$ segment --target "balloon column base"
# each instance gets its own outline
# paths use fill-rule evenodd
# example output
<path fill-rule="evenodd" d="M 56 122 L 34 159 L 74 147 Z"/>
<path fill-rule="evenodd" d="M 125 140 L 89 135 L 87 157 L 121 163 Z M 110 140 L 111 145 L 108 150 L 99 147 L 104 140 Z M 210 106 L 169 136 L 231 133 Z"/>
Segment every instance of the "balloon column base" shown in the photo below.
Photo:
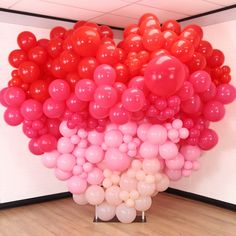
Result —
<path fill-rule="evenodd" d="M 110 220 L 108 221 L 104 221 L 100 219 L 99 218 L 96 213 L 95 211 L 95 215 L 93 221 L 95 223 L 121 223 L 117 217 L 116 216 Z M 133 222 L 131 223 L 146 223 L 147 221 L 146 217 L 145 212 L 141 212 L 141 215 L 137 215 Z"/>

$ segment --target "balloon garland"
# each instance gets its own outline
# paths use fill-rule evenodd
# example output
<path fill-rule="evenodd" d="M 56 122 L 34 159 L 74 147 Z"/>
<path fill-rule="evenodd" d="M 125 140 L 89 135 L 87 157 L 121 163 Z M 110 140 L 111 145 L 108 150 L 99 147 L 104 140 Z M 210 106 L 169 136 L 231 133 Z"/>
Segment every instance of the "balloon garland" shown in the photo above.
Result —
<path fill-rule="evenodd" d="M 117 45 L 113 38 L 113 32 L 107 25 L 99 26 L 95 23 L 78 21 L 71 30 L 58 26 L 51 30 L 49 39 L 37 39 L 32 32 L 25 31 L 20 33 L 17 38 L 19 49 L 13 50 L 9 56 L 9 63 L 14 68 L 11 74 L 12 78 L 8 83 L 8 87 L 1 90 L 0 99 L 2 105 L 6 107 L 4 118 L 8 125 L 15 126 L 22 124 L 23 133 L 29 138 L 29 150 L 36 155 L 42 155 L 42 162 L 46 167 L 54 169 L 57 178 L 66 182 L 75 202 L 82 205 L 88 203 L 97 206 L 98 217 L 105 222 L 116 216 L 121 222 L 129 223 L 134 220 L 138 211 L 146 211 L 151 207 L 152 197 L 168 188 L 170 182 L 189 176 L 200 167 L 199 159 L 203 152 L 212 149 L 218 142 L 217 132 L 209 127 L 210 123 L 222 120 L 225 113 L 224 106 L 234 101 L 236 94 L 235 88 L 230 83 L 230 66 L 224 65 L 224 54 L 219 49 L 214 49 L 210 43 L 203 39 L 203 31 L 199 25 L 190 25 L 183 28 L 174 20 L 168 20 L 161 25 L 156 15 L 148 13 L 142 16 L 137 24 L 128 25 L 124 30 L 122 40 Z"/>

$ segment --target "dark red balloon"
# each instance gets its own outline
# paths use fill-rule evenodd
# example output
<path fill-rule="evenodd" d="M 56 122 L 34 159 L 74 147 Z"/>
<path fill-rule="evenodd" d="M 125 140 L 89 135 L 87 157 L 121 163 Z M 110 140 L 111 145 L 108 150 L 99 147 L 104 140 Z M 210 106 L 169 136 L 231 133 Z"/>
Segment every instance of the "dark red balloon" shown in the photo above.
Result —
<path fill-rule="evenodd" d="M 202 54 L 207 58 L 207 57 L 211 56 L 213 49 L 211 45 L 208 41 L 204 40 L 201 40 L 198 46 L 197 51 L 198 52 Z"/>
<path fill-rule="evenodd" d="M 79 60 L 77 55 L 71 51 L 66 51 L 68 50 L 64 51 L 60 54 L 59 61 L 63 70 L 67 72 L 71 72 L 76 70 L 77 66 Z"/>
<path fill-rule="evenodd" d="M 104 38 L 109 38 L 113 39 L 113 31 L 112 30 L 109 26 L 103 25 L 99 27 L 101 37 Z"/>
<path fill-rule="evenodd" d="M 93 77 L 93 75 L 94 71 L 99 64 L 98 63 L 96 59 L 97 58 L 91 57 L 87 57 L 83 59 L 79 62 L 78 67 L 78 73 L 80 78 L 83 79 L 92 79 Z"/>
<path fill-rule="evenodd" d="M 146 31 L 143 35 L 143 39 L 142 41 L 145 49 L 149 51 L 153 51 L 159 49 L 163 46 L 164 42 L 164 38 L 160 30 L 155 28 L 153 28 L 146 30 Z"/>
<path fill-rule="evenodd" d="M 23 50 L 27 51 L 32 48 L 36 46 L 37 45 L 37 41 L 36 38 L 34 34 L 28 31 L 24 31 L 20 33 L 17 38 L 17 42 L 20 48 Z"/>
<path fill-rule="evenodd" d="M 47 47 L 47 51 L 50 57 L 55 58 L 62 52 L 62 48 L 63 40 L 59 38 L 53 38 L 55 39 L 51 39 L 48 44 Z"/>
<path fill-rule="evenodd" d="M 207 58 L 207 63 L 209 67 L 213 68 L 220 67 L 224 62 L 225 57 L 224 56 L 223 52 L 217 49 L 214 49 L 212 52 L 211 56 Z"/>
<path fill-rule="evenodd" d="M 33 62 L 29 61 L 25 61 L 19 65 L 19 69 L 18 72 L 20 77 L 23 81 L 27 83 L 31 83 L 39 78 L 40 74 L 40 69 L 38 65 Z"/>
<path fill-rule="evenodd" d="M 35 81 L 34 81 L 31 85 L 29 89 L 30 96 L 36 100 L 41 101 L 39 102 L 43 102 L 49 97 L 48 88 L 48 82 L 44 80 L 37 80 Z"/>
<path fill-rule="evenodd" d="M 114 68 L 116 72 L 116 82 L 120 82 L 125 83 L 128 81 L 129 77 L 129 71 L 127 66 L 121 63 L 119 63 L 115 65 Z"/>
<path fill-rule="evenodd" d="M 165 21 L 162 25 L 162 31 L 171 31 L 177 34 L 178 35 L 179 35 L 181 31 L 181 27 L 179 23 L 176 21 L 172 19 Z"/>
<path fill-rule="evenodd" d="M 97 53 L 96 57 L 99 63 L 104 64 L 113 65 L 117 63 L 119 59 L 118 56 L 119 56 L 115 46 L 111 44 L 109 45 L 101 45 L 98 50 Z"/>
<path fill-rule="evenodd" d="M 126 52 L 138 52 L 143 49 L 142 38 L 140 35 L 136 34 L 131 34 L 125 38 L 124 41 L 124 48 Z"/>
<path fill-rule="evenodd" d="M 65 39 L 64 38 L 66 33 L 66 29 L 65 28 L 60 26 L 57 26 L 53 28 L 52 29 L 50 32 L 50 39 L 57 38 Z"/>
<path fill-rule="evenodd" d="M 132 25 L 128 25 L 127 28 L 126 26 L 123 32 L 123 37 L 125 38 L 131 34 L 138 34 L 139 30 L 139 28 L 137 24 L 130 24 Z"/>
<path fill-rule="evenodd" d="M 36 62 L 35 63 L 40 65 L 45 63 L 47 59 L 48 55 L 47 56 L 47 51 L 41 46 L 37 46 L 29 50 L 28 54 L 28 58 L 32 61 Z"/>
<path fill-rule="evenodd" d="M 20 49 L 15 49 L 17 50 L 13 50 L 9 55 L 8 60 L 11 65 L 12 66 L 16 68 L 18 68 L 21 63 L 27 60 L 27 54 L 25 53 L 26 52 Z"/>

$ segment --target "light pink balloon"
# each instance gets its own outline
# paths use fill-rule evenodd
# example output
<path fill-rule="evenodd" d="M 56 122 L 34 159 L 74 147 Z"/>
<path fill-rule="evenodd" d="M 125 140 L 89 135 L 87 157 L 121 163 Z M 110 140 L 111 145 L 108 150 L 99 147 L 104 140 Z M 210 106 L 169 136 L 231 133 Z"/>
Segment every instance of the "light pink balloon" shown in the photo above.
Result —
<path fill-rule="evenodd" d="M 169 159 L 165 160 L 165 165 L 166 163 L 167 168 L 174 170 L 176 170 L 181 169 L 184 165 L 184 158 L 182 154 L 178 153 L 178 155 L 173 159 Z"/>
<path fill-rule="evenodd" d="M 174 129 L 170 129 L 169 131 L 168 129 L 168 138 L 171 140 L 175 140 L 179 138 L 179 134 L 178 130 Z"/>
<path fill-rule="evenodd" d="M 118 205 L 123 201 L 121 200 L 119 195 L 121 190 L 120 191 L 120 187 L 116 186 L 112 186 L 108 188 L 107 187 L 105 194 L 105 198 L 108 204 L 109 203 L 111 205 Z"/>
<path fill-rule="evenodd" d="M 93 205 L 97 205 L 101 204 L 104 200 L 105 196 L 104 189 L 101 187 L 97 185 L 92 185 L 88 187 L 85 193 L 86 198 L 89 204 Z"/>
<path fill-rule="evenodd" d="M 135 220 L 136 216 L 136 210 L 133 208 L 128 207 L 124 204 L 126 203 L 123 203 L 119 205 L 116 209 L 116 215 L 119 221 L 123 223 L 131 223 Z"/>
<path fill-rule="evenodd" d="M 137 126 L 136 122 L 128 122 L 124 124 L 119 126 L 120 131 L 124 134 L 127 134 L 133 136 L 136 134 L 137 130 Z"/>
<path fill-rule="evenodd" d="M 201 155 L 201 149 L 197 146 L 187 145 L 185 145 L 181 147 L 180 152 L 183 156 L 184 156 L 185 160 L 194 161 L 198 159 Z"/>
<path fill-rule="evenodd" d="M 189 177 L 190 176 L 192 171 L 191 170 L 183 169 L 182 172 L 182 176 L 187 177 Z"/>
<path fill-rule="evenodd" d="M 151 126 L 151 124 L 149 123 L 145 123 L 140 125 L 139 126 L 137 130 L 137 136 L 143 141 L 145 141 L 147 138 L 147 133 L 149 129 Z"/>
<path fill-rule="evenodd" d="M 57 166 L 60 170 L 68 172 L 72 171 L 74 166 L 75 166 L 76 162 L 76 158 L 71 154 L 64 154 L 60 155 L 57 159 Z"/>
<path fill-rule="evenodd" d="M 72 176 L 67 182 L 68 190 L 73 194 L 79 194 L 84 193 L 87 188 L 87 182 L 86 180 L 81 178 L 78 176 Z"/>
<path fill-rule="evenodd" d="M 101 184 L 104 178 L 102 170 L 99 170 L 101 169 L 94 167 L 96 168 L 93 168 L 89 173 L 88 171 L 88 175 L 87 180 L 89 184 L 93 185 L 97 185 Z"/>
<path fill-rule="evenodd" d="M 85 152 L 85 156 L 88 161 L 92 163 L 98 163 L 102 161 L 104 156 L 104 153 L 101 147 L 97 145 L 91 145 L 91 146 L 87 148 Z"/>
<path fill-rule="evenodd" d="M 108 168 L 113 171 L 123 171 L 129 168 L 131 161 L 130 157 L 129 157 L 124 153 L 120 152 L 119 149 L 115 148 L 111 148 L 109 149 L 108 149 L 105 155 L 105 161 Z"/>
<path fill-rule="evenodd" d="M 189 136 L 189 132 L 187 128 L 183 128 L 179 129 L 179 136 L 181 139 L 185 139 Z"/>
<path fill-rule="evenodd" d="M 168 176 L 170 180 L 175 181 L 179 180 L 181 178 L 182 174 L 181 170 L 176 170 L 166 169 L 165 172 L 167 176 Z"/>
<path fill-rule="evenodd" d="M 168 141 L 163 144 L 159 146 L 159 152 L 160 156 L 164 159 L 172 159 L 176 157 L 178 153 L 178 149 L 176 144 L 175 144 L 170 141 Z"/>
<path fill-rule="evenodd" d="M 75 202 L 76 203 L 80 205 L 86 205 L 88 202 L 87 201 L 84 193 L 80 193 L 82 194 L 73 194 L 73 199 Z"/>
<path fill-rule="evenodd" d="M 62 171 L 61 169 L 57 168 L 55 170 L 55 175 L 57 179 L 58 177 L 58 179 L 63 181 L 68 179 L 72 176 L 72 172 L 70 172 Z"/>
<path fill-rule="evenodd" d="M 96 211 L 97 209 L 97 214 L 98 218 L 102 220 L 103 221 L 108 221 L 115 217 L 115 213 L 116 207 L 107 203 L 108 202 L 104 202 L 99 205 L 98 204 Z"/>
<path fill-rule="evenodd" d="M 156 158 L 152 159 L 144 159 L 142 165 L 143 169 L 146 174 L 155 174 L 159 171 L 161 166 L 160 167 L 160 163 L 158 159 Z"/>
<path fill-rule="evenodd" d="M 61 153 L 70 153 L 72 152 L 74 148 L 74 144 L 72 144 L 70 138 L 65 137 L 61 137 L 58 141 L 57 146 L 57 150 Z"/>
<path fill-rule="evenodd" d="M 62 121 L 59 127 L 60 132 L 62 135 L 62 136 L 66 137 L 70 137 L 76 134 L 77 130 L 76 128 L 74 129 L 69 129 L 67 125 L 67 121 L 63 121 L 63 123 Z"/>
<path fill-rule="evenodd" d="M 155 183 L 147 183 L 144 181 L 139 181 L 137 185 L 137 189 L 140 194 L 141 195 L 146 196 L 150 196 L 155 192 L 156 188 Z"/>
<path fill-rule="evenodd" d="M 146 141 L 147 142 L 143 142 L 140 147 L 139 152 L 141 157 L 145 159 L 149 159 L 156 158 L 158 154 L 158 146 L 150 143 Z"/>
<path fill-rule="evenodd" d="M 178 129 L 182 128 L 183 124 L 182 120 L 178 119 L 176 119 L 172 121 L 172 126 L 173 128 L 178 130 Z"/>
<path fill-rule="evenodd" d="M 167 139 L 167 131 L 165 127 L 160 125 L 152 125 L 148 130 L 147 135 L 147 139 L 150 143 L 155 144 L 161 144 L 165 143 L 165 142 Z"/>
<path fill-rule="evenodd" d="M 136 178 L 132 178 L 128 176 L 126 175 L 128 174 L 122 174 L 122 176 L 121 176 L 119 184 L 121 189 L 124 190 L 129 191 L 129 192 L 133 190 L 136 190 L 137 186 L 137 182 Z"/>
<path fill-rule="evenodd" d="M 48 168 L 55 168 L 56 166 L 58 156 L 59 158 L 60 153 L 58 151 L 54 150 L 55 151 L 49 152 L 44 153 L 41 160 L 42 160 L 43 165 L 47 167 Z"/>
<path fill-rule="evenodd" d="M 135 209 L 138 211 L 144 211 L 148 210 L 151 207 L 152 201 L 151 197 L 147 196 L 143 196 L 139 197 L 139 198 L 135 200 Z"/>
<path fill-rule="evenodd" d="M 121 132 L 118 130 L 111 130 L 106 132 L 105 131 L 104 141 L 108 148 L 109 147 L 118 147 L 122 144 L 123 140 L 123 136 Z"/>
<path fill-rule="evenodd" d="M 84 158 L 85 157 L 85 153 L 86 149 L 84 148 L 79 147 L 77 146 L 73 151 L 73 155 L 77 157 L 79 159 L 80 158 Z"/>
<path fill-rule="evenodd" d="M 91 144 L 96 145 L 101 145 L 103 141 L 104 137 L 104 133 L 95 131 L 94 129 L 92 132 L 91 130 L 88 134 L 88 140 Z"/>

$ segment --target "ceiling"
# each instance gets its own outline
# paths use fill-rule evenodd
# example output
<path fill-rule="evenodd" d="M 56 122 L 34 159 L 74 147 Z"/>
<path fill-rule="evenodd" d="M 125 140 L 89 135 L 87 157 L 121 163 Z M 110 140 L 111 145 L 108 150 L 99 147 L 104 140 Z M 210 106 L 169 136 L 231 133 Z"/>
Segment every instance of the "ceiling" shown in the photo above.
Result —
<path fill-rule="evenodd" d="M 0 0 L 0 7 L 15 10 L 41 14 L 46 15 L 59 17 L 76 20 L 89 20 L 101 24 L 105 24 L 117 27 L 123 27 L 131 23 L 136 23 L 138 18 L 143 14 L 148 12 L 155 13 L 159 18 L 161 22 L 165 21 L 167 19 L 179 19 L 202 13 L 236 4 L 236 0 L 89 0 L 36 0 Z"/>

